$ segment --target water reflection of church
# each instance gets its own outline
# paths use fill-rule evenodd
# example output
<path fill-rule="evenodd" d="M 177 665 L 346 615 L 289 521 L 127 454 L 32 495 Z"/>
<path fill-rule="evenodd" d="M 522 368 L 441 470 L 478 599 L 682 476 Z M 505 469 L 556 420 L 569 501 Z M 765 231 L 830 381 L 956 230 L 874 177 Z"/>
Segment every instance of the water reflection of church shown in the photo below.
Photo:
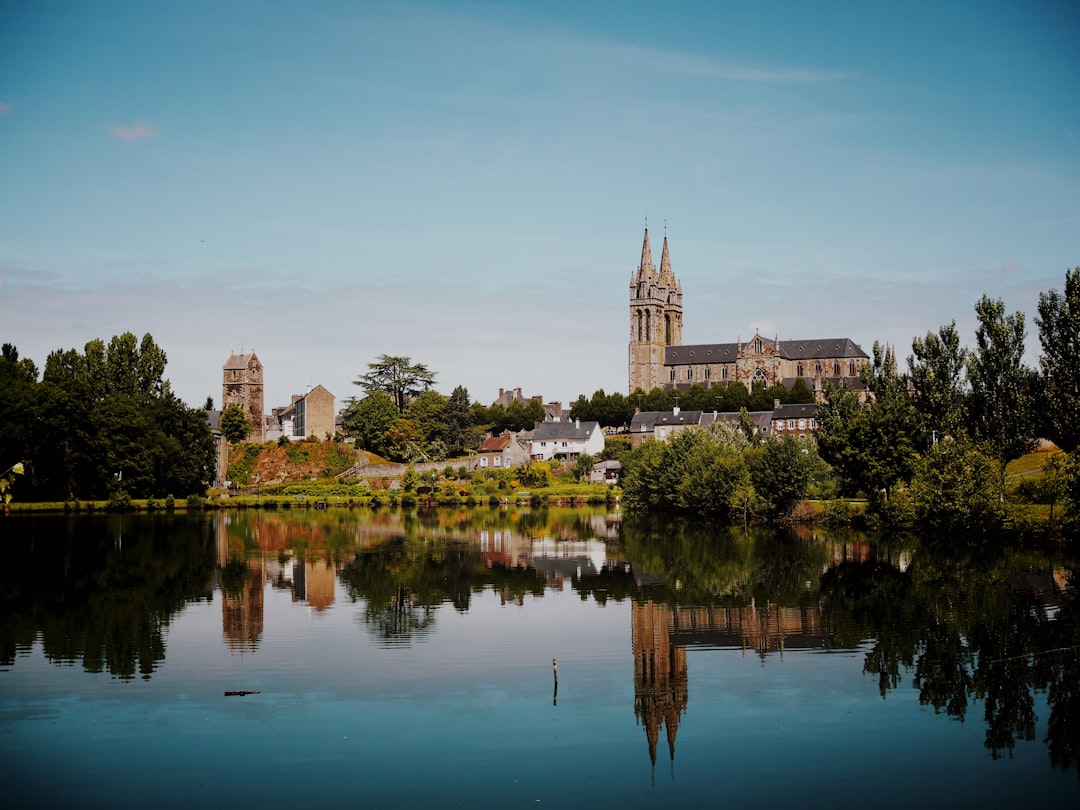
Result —
<path fill-rule="evenodd" d="M 676 736 L 680 719 L 686 709 L 688 700 L 687 647 L 738 649 L 759 655 L 763 660 L 767 654 L 792 649 L 812 649 L 826 646 L 818 607 L 785 607 L 777 605 L 734 607 L 707 606 L 689 607 L 648 601 L 643 603 L 634 602 L 631 607 L 632 638 L 634 661 L 635 715 L 645 730 L 651 761 L 655 764 L 661 727 L 665 729 L 670 759 L 674 760 Z"/>

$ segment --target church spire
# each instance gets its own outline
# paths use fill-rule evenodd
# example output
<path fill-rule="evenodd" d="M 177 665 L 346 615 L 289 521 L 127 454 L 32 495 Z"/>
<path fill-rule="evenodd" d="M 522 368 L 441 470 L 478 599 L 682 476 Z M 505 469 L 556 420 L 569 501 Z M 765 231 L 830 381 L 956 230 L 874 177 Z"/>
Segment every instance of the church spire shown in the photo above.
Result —
<path fill-rule="evenodd" d="M 655 269 L 653 263 L 647 224 L 645 230 L 640 264 L 638 270 L 638 278 L 641 279 L 648 277 L 655 277 Z"/>
<path fill-rule="evenodd" d="M 667 237 L 665 233 L 663 243 L 660 276 L 662 280 L 669 283 L 674 287 L 674 275 L 672 270 Z"/>

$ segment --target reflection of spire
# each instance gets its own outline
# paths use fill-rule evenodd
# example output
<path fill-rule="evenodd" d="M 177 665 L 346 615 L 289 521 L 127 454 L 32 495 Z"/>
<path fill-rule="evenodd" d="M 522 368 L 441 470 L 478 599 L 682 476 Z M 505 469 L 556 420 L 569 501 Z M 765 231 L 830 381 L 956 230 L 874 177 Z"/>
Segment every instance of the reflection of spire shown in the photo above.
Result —
<path fill-rule="evenodd" d="M 643 605 L 633 604 L 631 609 L 633 648 L 635 664 L 635 714 L 645 729 L 651 762 L 655 765 L 660 726 L 665 725 L 670 759 L 674 760 L 676 738 L 679 720 L 686 707 L 688 698 L 686 652 L 684 647 L 671 645 L 670 632 L 673 625 L 673 615 L 670 607 L 649 602 Z"/>

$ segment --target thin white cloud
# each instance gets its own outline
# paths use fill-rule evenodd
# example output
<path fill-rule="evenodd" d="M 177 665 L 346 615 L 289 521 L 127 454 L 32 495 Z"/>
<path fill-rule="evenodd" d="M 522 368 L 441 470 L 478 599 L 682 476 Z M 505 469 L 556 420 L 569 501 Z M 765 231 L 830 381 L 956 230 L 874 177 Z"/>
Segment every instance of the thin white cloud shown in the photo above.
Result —
<path fill-rule="evenodd" d="M 13 103 L 9 101 L 0 101 L 0 116 L 8 114 L 13 108 Z"/>
<path fill-rule="evenodd" d="M 1002 274 L 1009 275 L 1022 272 L 1028 268 L 1021 262 L 1009 262 L 1002 265 L 999 269 Z"/>
<path fill-rule="evenodd" d="M 759 66 L 721 62 L 696 55 L 629 46 L 615 46 L 625 48 L 638 63 L 646 63 L 655 68 L 686 75 L 695 75 L 730 81 L 787 84 L 797 84 L 851 79 L 856 74 L 846 71 L 797 67 L 769 66 Z"/>
<path fill-rule="evenodd" d="M 157 137 L 160 133 L 160 128 L 152 122 L 138 120 L 133 125 L 129 125 L 112 122 L 104 124 L 104 129 L 115 139 L 130 142 Z"/>

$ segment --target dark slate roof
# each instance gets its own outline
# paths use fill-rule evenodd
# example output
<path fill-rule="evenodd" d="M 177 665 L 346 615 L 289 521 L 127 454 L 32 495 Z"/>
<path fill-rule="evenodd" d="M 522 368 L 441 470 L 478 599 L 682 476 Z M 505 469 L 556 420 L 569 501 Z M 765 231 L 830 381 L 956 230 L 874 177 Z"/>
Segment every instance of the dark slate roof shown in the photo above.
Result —
<path fill-rule="evenodd" d="M 740 412 L 716 412 L 712 413 L 705 413 L 701 424 L 706 425 L 724 421 L 733 422 L 738 423 L 740 416 Z M 772 419 L 773 411 L 750 411 L 749 415 L 759 429 L 767 433 Z"/>
<path fill-rule="evenodd" d="M 856 344 L 848 338 L 823 338 L 825 339 L 780 341 L 780 351 L 782 356 L 793 360 L 831 358 L 839 357 L 868 359 L 868 355 Z"/>
<path fill-rule="evenodd" d="M 772 415 L 773 419 L 786 419 L 813 418 L 816 414 L 818 406 L 815 404 L 783 404 L 773 410 Z"/>
<path fill-rule="evenodd" d="M 738 343 L 725 343 L 723 344 L 709 344 L 670 346 L 665 347 L 665 365 L 677 365 L 711 363 L 732 363 L 736 361 L 738 356 Z"/>
<path fill-rule="evenodd" d="M 635 413 L 632 419 L 630 428 L 631 432 L 652 432 L 656 426 L 697 425 L 701 423 L 702 411 L 686 411 L 680 410 L 677 414 L 673 411 L 649 412 L 641 412 Z"/>
<path fill-rule="evenodd" d="M 839 357 L 868 359 L 868 355 L 855 343 L 848 338 L 824 338 L 807 340 L 779 340 L 779 356 L 789 360 L 834 358 Z M 721 343 L 672 346 L 665 347 L 665 365 L 684 365 L 708 363 L 733 363 L 738 359 L 739 343 Z M 774 345 L 774 341 L 767 341 L 770 347 Z"/>
<path fill-rule="evenodd" d="M 594 421 L 541 422 L 533 432 L 532 441 L 571 440 L 586 441 L 599 427 L 599 423 Z"/>

